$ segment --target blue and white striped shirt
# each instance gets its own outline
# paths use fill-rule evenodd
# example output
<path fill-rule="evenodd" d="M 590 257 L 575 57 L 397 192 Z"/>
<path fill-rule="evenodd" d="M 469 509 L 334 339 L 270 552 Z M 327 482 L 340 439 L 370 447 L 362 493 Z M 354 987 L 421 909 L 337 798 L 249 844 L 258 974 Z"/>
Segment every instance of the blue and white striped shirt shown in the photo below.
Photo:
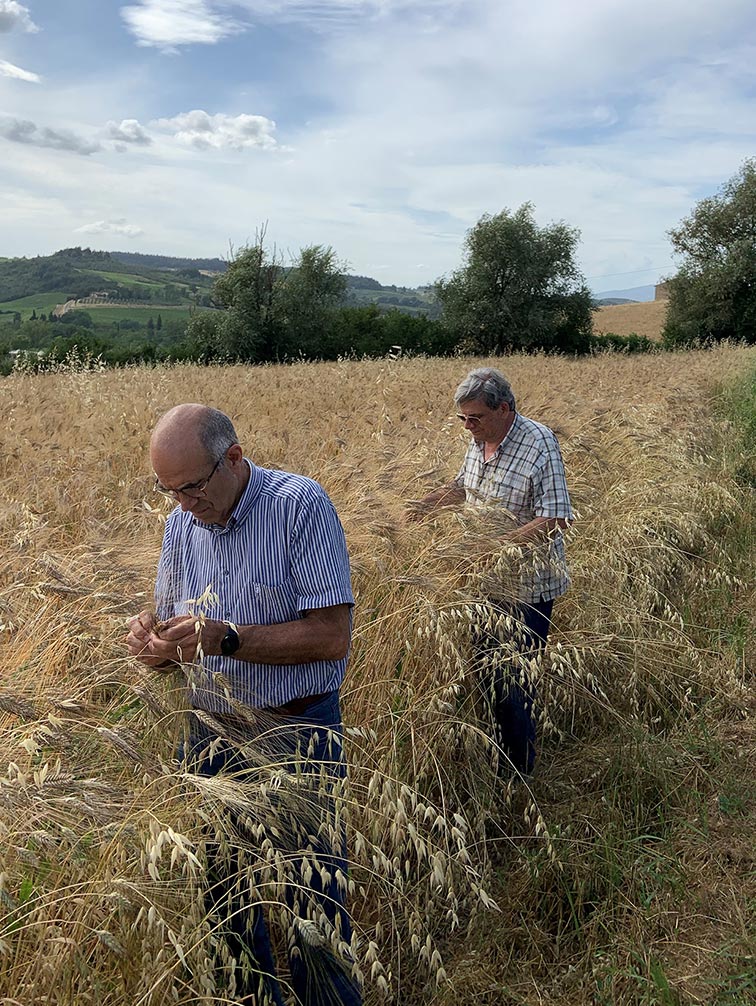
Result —
<path fill-rule="evenodd" d="M 214 596 L 201 608 L 207 617 L 228 620 L 236 624 L 274 624 L 297 620 L 307 610 L 354 602 L 344 532 L 331 500 L 318 482 L 303 476 L 257 467 L 249 461 L 250 479 L 226 526 L 205 524 L 177 506 L 167 518 L 156 584 L 156 609 L 161 620 L 199 610 L 191 604 L 209 590 Z M 348 658 L 289 665 L 254 663 L 221 656 L 205 656 L 201 668 L 195 667 L 189 672 L 192 705 L 212 711 L 227 712 L 232 708 L 224 697 L 224 682 L 213 677 L 219 671 L 235 700 L 254 707 L 279 706 L 298 697 L 323 693 L 340 687 Z"/>

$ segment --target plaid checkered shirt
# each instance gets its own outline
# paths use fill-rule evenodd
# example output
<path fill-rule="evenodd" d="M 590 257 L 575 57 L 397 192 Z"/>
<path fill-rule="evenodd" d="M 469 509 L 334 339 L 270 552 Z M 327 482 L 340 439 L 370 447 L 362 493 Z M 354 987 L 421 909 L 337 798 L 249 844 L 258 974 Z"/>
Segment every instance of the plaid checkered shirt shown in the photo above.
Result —
<path fill-rule="evenodd" d="M 467 504 L 480 506 L 497 501 L 512 514 L 517 526 L 523 526 L 538 517 L 574 519 L 566 483 L 563 461 L 556 435 L 548 428 L 517 413 L 511 428 L 493 456 L 484 462 L 484 444 L 472 439 L 455 482 L 465 490 Z M 570 582 L 565 556 L 563 535 L 557 530 L 545 542 L 532 545 L 525 555 L 520 574 L 520 600 L 529 603 L 556 598 L 566 591 Z"/>

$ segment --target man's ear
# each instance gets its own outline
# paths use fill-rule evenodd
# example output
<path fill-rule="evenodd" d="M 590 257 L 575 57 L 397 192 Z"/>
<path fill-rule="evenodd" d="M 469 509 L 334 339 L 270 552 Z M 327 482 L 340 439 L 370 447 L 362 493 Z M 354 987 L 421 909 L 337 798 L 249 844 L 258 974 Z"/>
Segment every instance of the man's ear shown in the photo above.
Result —
<path fill-rule="evenodd" d="M 226 459 L 233 467 L 241 463 L 243 459 L 243 450 L 239 444 L 233 444 L 228 450 L 226 454 Z"/>

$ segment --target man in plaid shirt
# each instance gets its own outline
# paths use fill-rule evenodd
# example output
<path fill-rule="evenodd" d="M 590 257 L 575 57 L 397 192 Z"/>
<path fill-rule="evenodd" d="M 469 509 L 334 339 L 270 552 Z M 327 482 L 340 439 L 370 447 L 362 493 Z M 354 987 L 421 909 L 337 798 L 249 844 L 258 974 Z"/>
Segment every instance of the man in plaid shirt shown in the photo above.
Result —
<path fill-rule="evenodd" d="M 513 518 L 513 528 L 506 533 L 506 540 L 523 548 L 517 600 L 496 606 L 515 621 L 517 628 L 508 643 L 509 660 L 500 638 L 489 630 L 481 630 L 475 644 L 482 665 L 492 672 L 493 709 L 498 741 L 507 763 L 521 773 L 531 772 L 535 757 L 535 728 L 532 715 L 533 691 L 528 681 L 527 657 L 537 655 L 546 644 L 554 599 L 564 593 L 569 585 L 562 532 L 573 518 L 561 454 L 555 434 L 548 428 L 519 414 L 509 381 L 496 369 L 483 368 L 471 371 L 454 393 L 459 418 L 472 437 L 459 473 L 451 483 L 434 491 L 412 507 L 408 519 L 418 519 L 433 508 L 465 502 L 474 506 L 500 504 Z M 521 662 L 514 659 L 515 653 L 527 658 Z"/>

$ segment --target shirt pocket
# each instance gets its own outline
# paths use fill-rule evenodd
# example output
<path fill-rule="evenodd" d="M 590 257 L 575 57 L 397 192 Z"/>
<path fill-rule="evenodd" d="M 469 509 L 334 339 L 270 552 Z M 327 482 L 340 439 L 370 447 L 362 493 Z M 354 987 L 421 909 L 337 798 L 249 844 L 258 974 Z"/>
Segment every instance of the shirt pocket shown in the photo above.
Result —
<path fill-rule="evenodd" d="M 297 605 L 297 592 L 293 579 L 289 579 L 273 585 L 258 581 L 250 580 L 242 584 L 236 603 L 238 621 L 242 624 L 275 624 L 294 620 L 300 617 Z"/>
<path fill-rule="evenodd" d="M 496 475 L 483 483 L 482 489 L 487 498 L 500 500 L 502 505 L 516 513 L 532 508 L 533 495 L 530 480 L 510 473 L 500 474 Z"/>

